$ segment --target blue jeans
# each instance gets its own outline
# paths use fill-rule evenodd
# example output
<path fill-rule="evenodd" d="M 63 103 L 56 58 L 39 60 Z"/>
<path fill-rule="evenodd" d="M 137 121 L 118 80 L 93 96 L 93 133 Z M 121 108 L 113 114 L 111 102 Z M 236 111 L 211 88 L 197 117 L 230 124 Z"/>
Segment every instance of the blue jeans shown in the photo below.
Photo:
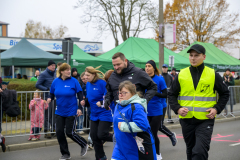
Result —
<path fill-rule="evenodd" d="M 77 125 L 76 126 L 77 132 L 80 132 L 80 129 L 83 129 L 84 116 L 82 115 L 78 117 L 77 120 Z"/>

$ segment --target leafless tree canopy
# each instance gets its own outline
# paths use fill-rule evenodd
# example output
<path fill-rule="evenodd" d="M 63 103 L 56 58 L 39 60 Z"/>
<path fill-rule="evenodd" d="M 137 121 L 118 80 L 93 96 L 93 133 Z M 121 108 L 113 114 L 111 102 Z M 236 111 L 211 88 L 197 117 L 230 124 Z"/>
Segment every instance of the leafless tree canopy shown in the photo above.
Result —
<path fill-rule="evenodd" d="M 51 27 L 42 25 L 42 23 L 40 22 L 35 22 L 32 20 L 30 20 L 26 23 L 25 32 L 20 35 L 27 38 L 34 38 L 51 39 L 59 39 L 64 38 L 65 35 L 66 37 L 66 33 L 68 30 L 69 29 L 65 26 L 61 25 L 57 27 L 57 28 L 53 30 Z"/>
<path fill-rule="evenodd" d="M 143 31 L 150 28 L 153 28 L 153 21 L 156 21 L 156 17 L 158 16 L 157 11 L 155 7 L 158 6 L 153 3 L 149 0 L 79 0 L 75 7 L 76 8 L 80 8 L 84 9 L 84 15 L 82 18 L 81 23 L 86 24 L 90 23 L 94 25 L 99 35 L 106 31 L 110 31 L 115 39 L 115 46 L 119 44 L 118 33 L 120 33 L 122 38 L 124 41 L 129 38 L 131 32 L 131 36 L 136 37 Z"/>

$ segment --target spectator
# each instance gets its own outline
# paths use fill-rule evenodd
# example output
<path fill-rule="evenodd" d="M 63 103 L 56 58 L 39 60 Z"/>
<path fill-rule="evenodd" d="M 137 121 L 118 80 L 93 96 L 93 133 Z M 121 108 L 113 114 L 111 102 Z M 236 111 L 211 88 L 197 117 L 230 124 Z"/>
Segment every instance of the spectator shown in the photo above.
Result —
<path fill-rule="evenodd" d="M 7 84 L 8 86 L 9 82 L 2 81 L 2 88 L 3 92 L 5 90 L 7 90 Z"/>
<path fill-rule="evenodd" d="M 43 100 L 40 95 L 41 95 L 40 92 L 34 92 L 34 96 L 33 101 L 32 99 L 29 105 L 29 108 L 31 112 L 31 127 L 30 134 L 31 134 L 28 140 L 30 140 L 35 141 L 40 139 L 40 134 L 39 134 L 42 129 L 42 128 L 44 121 L 44 109 L 45 111 L 48 107 L 48 105 L 46 101 L 47 100 Z"/>
<path fill-rule="evenodd" d="M 39 77 L 40 72 L 38 71 L 40 70 L 36 70 L 35 72 L 35 76 L 30 79 L 30 81 L 37 81 Z"/>
<path fill-rule="evenodd" d="M 121 159 L 128 160 L 157 160 L 154 140 L 148 120 L 146 111 L 147 107 L 146 99 L 140 98 L 138 93 L 134 84 L 129 81 L 125 81 L 119 84 L 119 100 L 117 100 L 117 104 L 115 108 L 114 117 L 114 130 L 115 136 L 117 141 L 112 154 L 112 159 L 123 160 Z"/>
<path fill-rule="evenodd" d="M 163 64 L 162 69 L 162 75 L 164 78 L 168 89 L 169 89 L 173 81 L 173 77 L 172 76 L 168 74 L 168 65 L 167 64 Z"/>
<path fill-rule="evenodd" d="M 22 79 L 22 77 L 20 73 L 17 74 L 17 79 Z"/>
<path fill-rule="evenodd" d="M 162 76 L 164 79 L 168 89 L 169 91 L 170 85 L 171 87 L 173 81 L 173 77 L 172 76 L 168 74 L 168 65 L 164 64 L 163 63 L 162 70 Z M 162 98 L 163 110 L 163 121 L 161 122 L 165 122 L 164 121 L 166 110 L 168 114 L 168 118 L 171 119 L 171 114 L 169 105 L 167 105 L 166 100 L 165 98 Z M 161 126 L 164 128 L 162 129 L 166 128 L 163 124 Z M 162 131 L 164 130 L 161 130 L 161 127 L 160 129 L 160 131 Z M 168 122 L 172 122 L 171 120 Z M 169 137 L 169 134 L 168 135 Z"/>
<path fill-rule="evenodd" d="M 82 134 L 84 134 L 84 132 L 79 130 L 83 129 L 83 119 L 84 119 L 83 115 L 80 115 L 77 119 L 77 123 L 76 127 L 77 133 Z M 71 71 L 71 76 L 77 79 L 79 83 L 83 90 L 83 85 L 85 85 L 82 81 L 82 80 L 79 73 L 78 73 L 76 68 L 72 68 Z M 83 107 L 80 107 L 80 108 L 83 114 Z M 83 94 L 84 98 L 85 98 L 84 92 Z M 86 91 L 86 88 L 85 89 Z"/>
<path fill-rule="evenodd" d="M 228 114 L 228 110 L 227 105 L 229 105 L 230 105 L 231 113 L 233 112 L 233 105 L 235 104 L 234 93 L 234 89 L 231 87 L 228 86 L 234 86 L 235 84 L 235 82 L 232 74 L 229 68 L 227 69 L 226 70 L 226 71 L 223 75 L 223 80 L 228 87 L 230 92 L 228 93 L 230 93 L 229 100 L 227 103 L 227 104 L 225 107 L 225 111 L 226 115 Z"/>
<path fill-rule="evenodd" d="M 2 88 L 2 78 L 0 76 L 0 88 Z"/>
<path fill-rule="evenodd" d="M 174 81 L 174 79 L 175 79 L 177 75 L 176 70 L 176 68 L 172 68 L 172 72 L 171 75 Z"/>
<path fill-rule="evenodd" d="M 235 84 L 233 76 L 229 68 L 227 69 L 226 70 L 226 71 L 223 75 L 223 79 L 226 85 L 229 86 L 234 86 Z"/>
<path fill-rule="evenodd" d="M 2 151 L 5 152 L 6 151 L 5 138 L 1 133 L 2 129 L 1 125 L 2 121 L 3 113 L 6 109 L 1 106 L 0 107 L 0 144 L 2 148 Z M 2 105 L 2 99 L 3 95 L 2 91 L 3 93 L 3 89 L 0 88 L 0 102 Z M 5 86 L 5 84 L 3 85 L 2 83 L 2 86 Z"/>
<path fill-rule="evenodd" d="M 78 73 L 76 68 L 72 68 L 71 72 L 71 76 L 77 79 L 81 86 L 82 87 L 83 86 L 83 82 L 82 81 L 79 73 Z"/>
<path fill-rule="evenodd" d="M 83 98 L 82 89 L 80 85 L 76 79 L 72 77 L 71 76 L 71 67 L 67 63 L 63 63 L 59 68 L 58 72 L 59 72 L 60 76 L 54 80 L 51 86 L 50 94 L 48 99 L 47 101 L 48 103 L 54 100 L 54 99 L 56 95 L 57 105 L 57 109 L 55 113 L 56 119 L 56 133 L 58 141 L 60 146 L 60 150 L 62 155 L 60 159 L 61 160 L 71 159 L 67 141 L 65 134 L 75 142 L 80 146 L 81 146 L 81 156 L 84 156 L 87 152 L 88 147 L 87 142 L 84 138 L 75 133 L 74 130 L 76 125 L 76 121 L 77 117 L 81 115 L 82 113 L 80 109 L 81 105 L 77 105 L 77 101 L 76 94 L 80 102 L 81 102 Z M 64 128 L 66 128 L 66 131 L 64 131 Z"/>
<path fill-rule="evenodd" d="M 43 71 L 40 75 L 36 84 L 36 88 L 43 91 L 49 91 L 52 83 L 55 78 L 55 69 L 56 65 L 54 61 L 50 60 L 48 63 L 48 66 L 45 71 Z M 50 138 L 52 137 L 51 134 L 45 134 L 50 131 L 50 127 L 52 133 L 55 129 L 55 122 L 54 111 L 55 113 L 54 101 L 52 101 L 49 105 L 48 109 L 46 111 L 45 109 L 44 126 L 45 138 Z M 43 99 L 46 100 L 48 96 L 48 93 L 45 93 Z"/>
<path fill-rule="evenodd" d="M 57 79 L 60 75 L 58 71 L 59 68 L 62 64 L 62 62 L 58 62 L 57 65 L 56 74 L 55 72 L 56 75 L 56 77 Z"/>
<path fill-rule="evenodd" d="M 26 80 L 28 79 L 27 75 L 23 75 L 23 79 L 27 79 Z"/>

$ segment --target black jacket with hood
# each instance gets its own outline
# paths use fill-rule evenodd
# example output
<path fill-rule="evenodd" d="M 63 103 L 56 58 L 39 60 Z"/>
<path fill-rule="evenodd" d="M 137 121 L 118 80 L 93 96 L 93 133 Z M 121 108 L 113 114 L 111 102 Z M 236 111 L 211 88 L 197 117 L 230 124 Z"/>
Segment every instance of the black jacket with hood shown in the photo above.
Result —
<path fill-rule="evenodd" d="M 157 85 L 153 82 L 151 78 L 148 74 L 137 67 L 132 63 L 128 61 L 128 63 L 127 68 L 124 68 L 122 72 L 122 74 L 118 74 L 114 71 L 109 78 L 106 86 L 107 92 L 106 97 L 105 95 L 105 100 L 111 102 L 114 100 L 115 104 L 116 102 L 117 99 L 118 101 L 118 88 L 120 83 L 127 80 L 131 81 L 136 86 L 136 90 L 142 94 L 147 101 L 148 102 L 154 97 L 157 91 Z M 144 91 L 147 90 L 146 92 Z"/>

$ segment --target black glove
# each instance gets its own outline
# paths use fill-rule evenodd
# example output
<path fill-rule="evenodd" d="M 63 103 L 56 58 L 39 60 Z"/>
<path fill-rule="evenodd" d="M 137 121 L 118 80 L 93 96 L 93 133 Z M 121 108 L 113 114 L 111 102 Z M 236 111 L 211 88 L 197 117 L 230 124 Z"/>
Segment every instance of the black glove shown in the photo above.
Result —
<path fill-rule="evenodd" d="M 105 100 L 104 107 L 107 111 L 108 110 L 111 108 L 109 107 L 111 103 L 109 100 Z"/>

